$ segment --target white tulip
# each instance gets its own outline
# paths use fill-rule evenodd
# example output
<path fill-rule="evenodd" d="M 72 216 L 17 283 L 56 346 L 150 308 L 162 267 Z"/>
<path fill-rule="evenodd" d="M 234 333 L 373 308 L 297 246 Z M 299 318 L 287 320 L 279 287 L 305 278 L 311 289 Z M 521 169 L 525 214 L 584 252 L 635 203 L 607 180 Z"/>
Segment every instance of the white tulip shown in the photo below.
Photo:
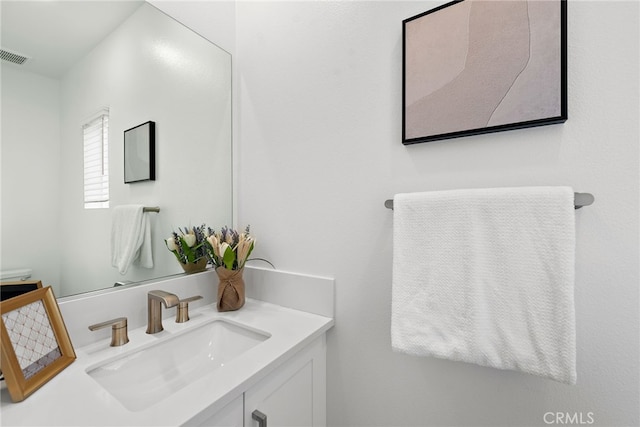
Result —
<path fill-rule="evenodd" d="M 224 257 L 226 250 L 229 246 L 229 244 L 225 242 L 223 242 L 219 247 L 219 252 L 221 257 Z"/>
<path fill-rule="evenodd" d="M 219 245 L 218 240 L 213 234 L 211 237 L 210 235 L 207 239 L 213 250 L 214 256 L 216 257 L 220 257 L 219 249 Z"/>
<path fill-rule="evenodd" d="M 243 265 L 246 260 L 249 250 L 251 246 L 251 242 L 247 240 L 248 241 L 243 241 L 238 244 L 238 263 L 239 265 Z"/>
<path fill-rule="evenodd" d="M 166 243 L 169 250 L 172 251 L 176 251 L 177 249 L 177 247 L 175 239 L 173 237 L 169 237 L 171 238 L 166 239 Z"/>
<path fill-rule="evenodd" d="M 188 247 L 192 247 L 195 245 L 196 241 L 196 236 L 192 234 L 187 234 L 183 236 L 183 240 L 184 240 Z"/>

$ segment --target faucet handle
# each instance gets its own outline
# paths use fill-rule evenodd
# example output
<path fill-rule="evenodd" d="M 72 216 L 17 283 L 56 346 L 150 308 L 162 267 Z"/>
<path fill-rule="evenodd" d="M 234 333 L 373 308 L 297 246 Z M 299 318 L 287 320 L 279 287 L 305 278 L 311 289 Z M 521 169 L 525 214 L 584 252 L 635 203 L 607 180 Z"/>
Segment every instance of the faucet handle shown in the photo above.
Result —
<path fill-rule="evenodd" d="M 179 299 L 176 317 L 176 323 L 183 323 L 189 321 L 188 308 L 188 303 L 204 298 L 198 295 L 180 300 Z"/>
<path fill-rule="evenodd" d="M 110 346 L 121 346 L 129 342 L 127 330 L 127 317 L 121 317 L 114 319 L 88 326 L 89 330 L 93 331 L 107 327 L 112 325 L 112 337 L 111 341 Z"/>

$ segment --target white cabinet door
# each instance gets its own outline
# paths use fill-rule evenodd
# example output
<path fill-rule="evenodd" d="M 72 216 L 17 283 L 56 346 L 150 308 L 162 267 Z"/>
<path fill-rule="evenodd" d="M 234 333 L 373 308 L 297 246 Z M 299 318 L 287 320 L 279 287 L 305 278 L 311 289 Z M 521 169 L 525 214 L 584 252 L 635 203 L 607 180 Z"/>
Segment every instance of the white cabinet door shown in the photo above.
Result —
<path fill-rule="evenodd" d="M 238 397 L 217 412 L 209 416 L 205 415 L 202 417 L 196 417 L 186 424 L 186 426 L 196 426 L 219 427 L 243 427 L 243 395 L 239 395 Z"/>
<path fill-rule="evenodd" d="M 246 427 L 258 427 L 260 423 L 252 418 L 252 414 L 257 410 L 266 416 L 267 427 L 292 426 L 322 426 L 326 424 L 326 353 L 325 340 L 323 336 L 291 358 L 269 375 L 245 392 L 244 422 Z"/>
<path fill-rule="evenodd" d="M 253 411 L 258 410 L 267 416 L 267 425 L 271 427 L 278 426 L 312 426 L 312 361 L 294 373 L 280 371 L 276 374 L 270 376 L 254 388 L 245 393 L 247 407 L 249 411 L 244 416 L 249 417 L 247 425 L 252 426 L 260 425 L 252 417 Z"/>

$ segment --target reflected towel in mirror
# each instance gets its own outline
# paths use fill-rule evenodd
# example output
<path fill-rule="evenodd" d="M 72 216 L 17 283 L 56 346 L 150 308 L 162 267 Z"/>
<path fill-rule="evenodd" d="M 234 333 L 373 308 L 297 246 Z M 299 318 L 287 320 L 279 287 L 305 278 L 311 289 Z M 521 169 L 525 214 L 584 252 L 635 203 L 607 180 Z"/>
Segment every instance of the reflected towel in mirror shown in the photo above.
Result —
<path fill-rule="evenodd" d="M 144 205 L 122 205 L 114 208 L 112 221 L 111 242 L 112 266 L 117 268 L 120 273 L 125 275 L 129 268 L 134 262 L 142 267 L 149 268 L 153 268 L 153 262 L 151 246 L 151 231 L 149 218 L 149 214 L 144 212 Z"/>

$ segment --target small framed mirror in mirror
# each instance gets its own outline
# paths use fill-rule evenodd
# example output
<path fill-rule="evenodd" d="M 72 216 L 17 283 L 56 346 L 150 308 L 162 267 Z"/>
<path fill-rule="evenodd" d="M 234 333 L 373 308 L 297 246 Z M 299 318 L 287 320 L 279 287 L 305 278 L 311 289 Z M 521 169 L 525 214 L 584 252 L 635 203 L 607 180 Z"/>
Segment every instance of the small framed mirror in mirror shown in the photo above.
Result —
<path fill-rule="evenodd" d="M 133 183 L 141 181 L 155 180 L 155 122 L 149 121 L 124 131 L 124 183 Z"/>

